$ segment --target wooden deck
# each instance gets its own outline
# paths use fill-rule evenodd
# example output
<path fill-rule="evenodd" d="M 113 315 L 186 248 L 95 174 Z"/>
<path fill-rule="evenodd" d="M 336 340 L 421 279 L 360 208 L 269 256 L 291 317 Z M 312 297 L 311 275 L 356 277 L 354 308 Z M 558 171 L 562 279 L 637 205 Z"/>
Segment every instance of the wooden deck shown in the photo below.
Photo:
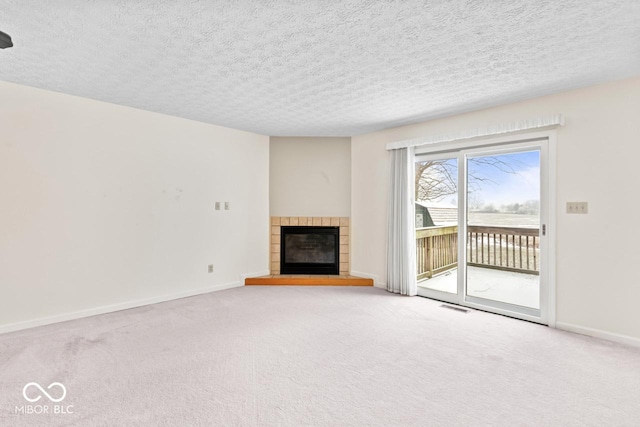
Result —
<path fill-rule="evenodd" d="M 359 277 L 348 275 L 270 275 L 245 279 L 245 285 L 278 286 L 373 286 L 373 279 Z"/>

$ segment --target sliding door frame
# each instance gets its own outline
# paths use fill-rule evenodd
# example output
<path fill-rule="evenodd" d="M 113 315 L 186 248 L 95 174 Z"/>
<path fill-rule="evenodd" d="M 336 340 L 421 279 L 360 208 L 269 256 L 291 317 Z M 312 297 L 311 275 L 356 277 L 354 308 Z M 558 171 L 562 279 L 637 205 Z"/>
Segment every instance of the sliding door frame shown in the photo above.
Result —
<path fill-rule="evenodd" d="M 425 290 L 424 295 L 431 298 L 518 318 L 555 327 L 556 319 L 556 190 L 556 131 L 552 129 L 544 131 L 519 133 L 501 137 L 482 138 L 425 145 L 416 147 L 415 162 L 420 161 L 420 157 L 425 156 L 432 158 L 458 158 L 458 242 L 458 273 L 457 294 L 448 294 L 444 292 Z M 541 269 L 540 274 L 540 310 L 531 309 L 513 310 L 511 305 L 493 301 L 488 306 L 479 299 L 466 295 L 466 255 L 467 246 L 466 237 L 467 223 L 466 219 L 467 199 L 467 158 L 468 154 L 493 152 L 498 153 L 525 149 L 528 145 L 540 150 L 540 185 L 541 199 L 540 222 L 541 226 L 540 239 Z M 544 234 L 541 225 L 545 225 L 546 231 Z"/>

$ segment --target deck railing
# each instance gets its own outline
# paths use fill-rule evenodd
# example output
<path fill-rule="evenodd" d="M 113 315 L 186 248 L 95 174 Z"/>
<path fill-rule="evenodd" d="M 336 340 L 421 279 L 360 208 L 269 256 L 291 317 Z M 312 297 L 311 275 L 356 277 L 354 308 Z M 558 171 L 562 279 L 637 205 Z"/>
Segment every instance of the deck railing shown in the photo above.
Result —
<path fill-rule="evenodd" d="M 539 274 L 539 228 L 503 227 L 479 226 L 468 226 L 468 243 L 467 247 L 468 265 L 533 274 Z"/>
<path fill-rule="evenodd" d="M 532 274 L 539 274 L 539 228 L 467 226 L 467 265 Z M 455 268 L 458 261 L 458 226 L 435 226 L 416 229 L 417 280 L 431 277 L 436 274 Z"/>
<path fill-rule="evenodd" d="M 420 228 L 416 230 L 417 276 L 418 280 L 425 278 L 430 278 L 434 275 L 456 267 L 458 258 L 457 251 L 458 244 L 457 243 L 458 237 L 457 226 L 435 226 L 433 227 Z"/>

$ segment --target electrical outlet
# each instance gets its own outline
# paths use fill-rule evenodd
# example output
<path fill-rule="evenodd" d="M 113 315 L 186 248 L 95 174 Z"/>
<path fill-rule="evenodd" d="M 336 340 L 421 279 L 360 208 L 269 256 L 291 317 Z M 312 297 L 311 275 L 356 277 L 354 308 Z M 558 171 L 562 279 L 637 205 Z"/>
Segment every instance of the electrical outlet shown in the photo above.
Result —
<path fill-rule="evenodd" d="M 587 214 L 588 212 L 588 202 L 567 202 L 566 207 L 566 212 L 570 214 Z"/>
<path fill-rule="evenodd" d="M 214 266 L 215 265 L 211 264 L 209 265 L 208 266 L 208 273 L 213 273 L 214 271 Z"/>
<path fill-rule="evenodd" d="M 224 206 L 225 210 L 230 210 L 230 202 L 225 202 L 225 205 Z"/>
<path fill-rule="evenodd" d="M 220 210 L 220 202 L 215 202 L 215 210 Z"/>

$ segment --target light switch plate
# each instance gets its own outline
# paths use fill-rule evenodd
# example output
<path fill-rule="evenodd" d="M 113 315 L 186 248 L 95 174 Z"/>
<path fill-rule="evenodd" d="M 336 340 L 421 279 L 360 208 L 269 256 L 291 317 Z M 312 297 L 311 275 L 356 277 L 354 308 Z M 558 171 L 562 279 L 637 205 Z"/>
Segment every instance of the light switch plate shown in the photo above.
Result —
<path fill-rule="evenodd" d="M 224 204 L 225 210 L 230 210 L 230 202 L 225 202 L 225 206 Z"/>
<path fill-rule="evenodd" d="M 570 214 L 587 214 L 588 212 L 588 202 L 567 202 L 566 207 L 566 212 Z"/>
<path fill-rule="evenodd" d="M 215 210 L 220 210 L 220 202 L 215 202 Z"/>

